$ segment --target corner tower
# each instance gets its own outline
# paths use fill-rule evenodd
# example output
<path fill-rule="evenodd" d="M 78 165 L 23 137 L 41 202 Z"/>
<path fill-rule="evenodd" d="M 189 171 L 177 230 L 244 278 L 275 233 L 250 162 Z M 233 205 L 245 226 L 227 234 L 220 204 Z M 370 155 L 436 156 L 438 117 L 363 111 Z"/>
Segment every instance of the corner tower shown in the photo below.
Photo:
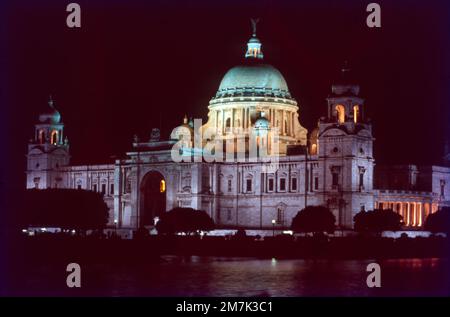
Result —
<path fill-rule="evenodd" d="M 346 63 L 342 69 L 341 80 L 336 84 L 332 84 L 332 93 L 327 97 L 328 116 L 320 120 L 318 126 L 318 134 L 317 151 L 320 168 L 323 174 L 321 184 L 325 203 L 335 215 L 337 224 L 340 228 L 353 228 L 353 216 L 360 211 L 373 209 L 373 169 L 374 165 L 372 127 L 370 122 L 365 117 L 364 100 L 359 95 L 360 89 L 359 85 L 355 84 L 350 77 L 350 69 Z"/>
<path fill-rule="evenodd" d="M 48 109 L 39 116 L 39 121 L 35 126 L 35 132 L 34 139 L 31 139 L 28 145 L 27 162 L 27 188 L 34 188 L 39 189 L 65 187 L 63 173 L 60 173 L 60 168 L 69 164 L 70 160 L 68 139 L 64 135 L 64 125 L 61 121 L 60 113 L 56 109 L 51 95 L 48 102 Z"/>

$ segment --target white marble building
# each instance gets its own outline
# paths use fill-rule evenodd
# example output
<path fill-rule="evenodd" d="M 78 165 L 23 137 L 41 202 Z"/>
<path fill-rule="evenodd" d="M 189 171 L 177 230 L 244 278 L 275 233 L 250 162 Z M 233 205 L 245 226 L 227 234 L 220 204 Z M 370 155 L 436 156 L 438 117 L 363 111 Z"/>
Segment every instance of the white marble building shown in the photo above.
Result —
<path fill-rule="evenodd" d="M 52 100 L 49 101 L 49 112 L 41 114 L 35 128 L 35 135 L 28 145 L 27 188 L 77 188 L 103 192 L 105 200 L 110 207 L 110 225 L 125 229 L 134 229 L 140 226 L 151 227 L 159 214 L 178 206 L 206 210 L 220 228 L 232 228 L 273 229 L 274 223 L 277 229 L 289 227 L 295 214 L 307 205 L 327 205 L 335 215 L 339 228 L 352 228 L 354 215 L 361 210 L 370 210 L 376 207 L 394 209 L 403 215 L 408 226 L 421 227 L 426 215 L 443 205 L 450 205 L 450 168 L 434 166 L 420 168 L 413 166 L 379 168 L 379 182 L 374 175 L 373 137 L 370 121 L 365 117 L 364 100 L 359 94 L 359 85 L 347 80 L 348 67 L 342 69 L 342 80 L 332 85 L 331 92 L 327 99 L 328 115 L 319 119 L 317 128 L 308 134 L 299 121 L 302 108 L 290 94 L 286 81 L 277 69 L 264 63 L 261 44 L 254 33 L 249 41 L 244 63 L 231 69 L 225 74 L 216 94 L 208 105 L 208 122 L 195 131 L 193 124 L 185 118 L 182 125 L 175 128 L 170 140 L 160 140 L 158 129 L 153 129 L 149 141 L 134 140 L 132 152 L 127 153 L 127 159 L 117 160 L 113 164 L 76 166 L 70 165 L 69 142 L 64 136 L 64 126 Z M 214 131 L 206 138 L 220 144 L 231 144 L 233 153 L 240 152 L 237 143 L 244 144 L 244 154 L 248 156 L 250 139 L 256 135 L 259 145 L 266 144 L 270 154 L 278 157 L 278 170 L 267 171 L 262 159 L 240 161 L 236 158 L 222 162 L 210 162 L 200 159 L 205 141 L 196 144 L 193 135 Z M 176 163 L 171 156 L 173 145 L 182 143 L 185 161 Z M 177 133 L 183 129 L 193 138 L 181 143 Z M 278 136 L 276 147 L 272 142 L 275 132 Z M 387 182 L 394 174 L 395 186 Z M 395 169 L 397 173 L 391 173 L 388 169 Z"/>

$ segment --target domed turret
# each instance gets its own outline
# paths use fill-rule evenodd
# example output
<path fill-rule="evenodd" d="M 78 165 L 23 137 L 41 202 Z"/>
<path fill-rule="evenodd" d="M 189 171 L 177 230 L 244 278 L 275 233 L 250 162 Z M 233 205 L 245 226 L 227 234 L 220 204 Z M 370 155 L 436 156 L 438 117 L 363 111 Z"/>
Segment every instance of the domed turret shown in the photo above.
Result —
<path fill-rule="evenodd" d="M 189 123 L 187 115 L 185 115 L 183 119 L 183 123 L 179 126 L 174 129 L 173 130 L 171 134 L 171 139 L 176 140 L 182 140 L 182 139 L 186 142 L 185 147 L 190 147 L 193 140 L 194 135 L 194 131 L 192 126 Z"/>
<path fill-rule="evenodd" d="M 61 119 L 61 116 L 59 112 L 55 109 L 54 104 L 54 100 L 53 102 L 51 95 L 49 98 L 48 105 L 50 109 L 39 116 L 39 121 L 43 123 L 47 123 L 56 124 L 60 123 Z"/>
<path fill-rule="evenodd" d="M 270 128 L 270 123 L 265 116 L 265 113 L 263 112 L 261 112 L 261 117 L 257 119 L 255 123 L 254 128 L 260 130 L 269 130 Z"/>

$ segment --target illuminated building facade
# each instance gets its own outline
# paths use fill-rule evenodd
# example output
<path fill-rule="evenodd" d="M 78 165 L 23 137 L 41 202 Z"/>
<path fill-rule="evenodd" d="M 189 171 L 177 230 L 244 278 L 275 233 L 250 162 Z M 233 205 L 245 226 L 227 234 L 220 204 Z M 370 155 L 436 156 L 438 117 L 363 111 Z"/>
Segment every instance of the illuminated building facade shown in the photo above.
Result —
<path fill-rule="evenodd" d="M 444 205 L 450 205 L 450 167 L 419 167 L 413 166 L 374 168 L 372 125 L 365 115 L 364 100 L 359 94 L 360 87 L 349 79 L 347 65 L 342 68 L 342 79 L 333 85 L 327 100 L 328 115 L 319 119 L 317 128 L 309 133 L 299 122 L 301 108 L 290 93 L 286 81 L 276 68 L 264 63 L 262 47 L 255 30 L 247 45 L 244 63 L 229 70 L 224 76 L 217 92 L 210 102 L 207 122 L 197 130 L 186 117 L 167 140 L 161 140 L 158 129 L 153 129 L 149 140 L 134 139 L 133 151 L 129 152 L 126 159 L 116 160 L 114 164 L 70 166 L 69 141 L 64 135 L 64 126 L 52 100 L 49 101 L 49 111 L 41 115 L 35 127 L 35 137 L 28 144 L 27 188 L 75 188 L 102 192 L 110 210 L 110 225 L 127 230 L 141 226 L 152 227 L 156 218 L 166 211 L 179 206 L 207 211 L 219 227 L 228 228 L 240 227 L 258 229 L 272 228 L 274 220 L 276 228 L 287 228 L 298 211 L 308 205 L 325 205 L 333 212 L 340 228 L 352 228 L 353 216 L 360 211 L 376 208 L 392 208 L 404 217 L 406 226 L 421 227 L 427 215 Z M 202 156 L 204 140 L 197 144 L 194 137 L 200 133 L 207 134 L 206 139 L 223 144 L 231 144 L 232 159 L 221 162 L 215 161 L 196 160 L 196 154 Z M 265 144 L 270 154 L 278 157 L 277 170 L 267 170 L 262 159 L 239 161 L 235 155 L 240 149 L 248 155 L 251 137 L 256 137 L 259 146 Z M 186 153 L 189 160 L 174 162 L 170 150 L 181 143 L 180 151 Z M 189 139 L 180 141 L 178 131 L 188 132 Z M 271 141 L 274 134 L 278 136 L 276 146 Z"/>

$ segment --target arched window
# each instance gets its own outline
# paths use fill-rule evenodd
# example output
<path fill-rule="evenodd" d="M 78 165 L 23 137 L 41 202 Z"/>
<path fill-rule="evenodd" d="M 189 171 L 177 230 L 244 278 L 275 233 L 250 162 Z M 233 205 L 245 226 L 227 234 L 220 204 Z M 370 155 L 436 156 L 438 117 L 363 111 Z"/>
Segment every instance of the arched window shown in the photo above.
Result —
<path fill-rule="evenodd" d="M 311 145 L 311 153 L 309 154 L 313 155 L 316 155 L 317 153 L 317 143 L 316 145 L 315 143 Z"/>
<path fill-rule="evenodd" d="M 58 136 L 58 132 L 57 130 L 53 130 L 51 133 L 51 144 L 55 145 L 57 144 Z"/>
<path fill-rule="evenodd" d="M 231 118 L 227 118 L 226 121 L 226 128 L 230 128 L 231 126 Z"/>
<path fill-rule="evenodd" d="M 345 121 L 345 110 L 344 106 L 339 104 L 340 105 L 336 105 L 337 118 L 339 123 L 344 123 Z"/>
<path fill-rule="evenodd" d="M 40 144 L 44 144 L 45 142 L 45 131 L 43 130 L 39 130 L 39 142 Z"/>
<path fill-rule="evenodd" d="M 359 120 L 360 110 L 358 105 L 355 105 L 353 108 L 353 118 L 355 123 L 357 123 Z"/>

